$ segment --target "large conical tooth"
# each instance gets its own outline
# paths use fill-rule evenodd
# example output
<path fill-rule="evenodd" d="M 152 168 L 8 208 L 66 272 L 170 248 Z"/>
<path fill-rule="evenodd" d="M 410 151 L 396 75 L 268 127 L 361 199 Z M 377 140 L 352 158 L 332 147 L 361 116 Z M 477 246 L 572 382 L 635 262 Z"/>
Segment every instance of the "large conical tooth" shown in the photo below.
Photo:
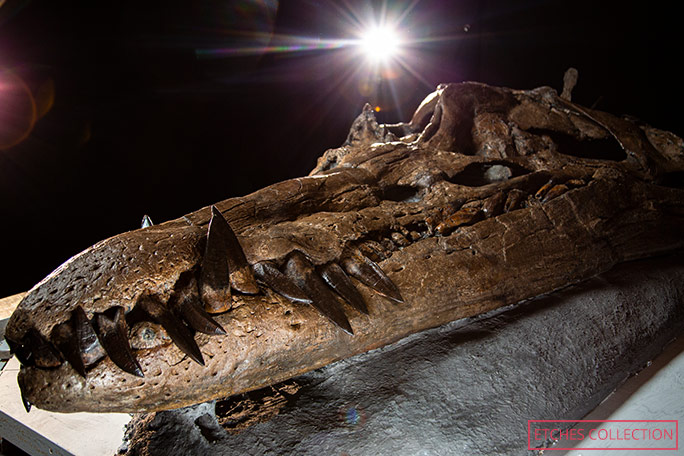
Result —
<path fill-rule="evenodd" d="M 211 315 L 206 312 L 198 299 L 196 300 L 189 300 L 182 303 L 179 308 L 181 314 L 184 319 L 189 325 L 189 326 L 197 331 L 210 335 L 225 335 L 226 332 L 222 326 L 211 317 Z"/>
<path fill-rule="evenodd" d="M 124 310 L 121 306 L 113 307 L 102 313 L 97 313 L 94 318 L 95 326 L 100 343 L 113 362 L 124 371 L 140 377 L 144 376 L 141 368 L 130 347 L 128 339 L 128 331 L 124 314 Z"/>
<path fill-rule="evenodd" d="M 370 313 L 362 296 L 342 268 L 336 263 L 330 263 L 320 268 L 320 274 L 330 287 L 336 291 L 341 297 L 356 309 L 366 314 Z"/>
<path fill-rule="evenodd" d="M 170 311 L 166 308 L 164 304 L 154 298 L 148 296 L 142 298 L 140 302 L 142 309 L 146 312 L 158 323 L 163 327 L 177 346 L 192 359 L 199 364 L 204 365 L 204 361 L 200 349 L 195 341 L 192 333 L 185 324 Z"/>
<path fill-rule="evenodd" d="M 171 307 L 175 310 L 177 314 L 181 315 L 191 328 L 203 333 L 211 335 L 226 335 L 225 331 L 204 309 L 200 300 L 197 282 L 193 274 L 186 274 L 181 276 L 177 284 L 177 292 L 171 297 Z"/>
<path fill-rule="evenodd" d="M 404 301 L 397 287 L 378 265 L 371 260 L 355 251 L 351 256 L 347 257 L 342 260 L 342 266 L 348 274 L 360 281 L 382 295 L 390 299 L 399 303 L 403 303 Z"/>
<path fill-rule="evenodd" d="M 354 334 L 352 328 L 341 306 L 336 297 L 328 287 L 320 276 L 316 272 L 314 267 L 300 252 L 294 252 L 287 261 L 286 266 L 286 275 L 295 282 L 297 286 L 305 291 L 312 299 L 312 305 L 325 316 L 342 329 L 350 334 Z"/>
<path fill-rule="evenodd" d="M 41 368 L 50 368 L 59 366 L 62 362 L 62 358 L 57 350 L 50 342 L 46 340 L 38 330 L 32 328 L 26 333 L 25 340 L 25 344 L 31 352 L 30 356 L 34 365 Z"/>
<path fill-rule="evenodd" d="M 81 306 L 77 306 L 72 314 L 73 327 L 75 331 L 76 339 L 78 343 L 80 355 L 86 367 L 95 363 L 106 355 L 103 346 L 102 346 L 94 329 L 85 312 Z"/>
<path fill-rule="evenodd" d="M 202 265 L 201 284 L 201 295 L 207 311 L 213 313 L 225 311 L 230 308 L 230 287 L 247 294 L 259 294 L 259 289 L 248 262 L 236 236 L 218 209 L 212 205 L 212 216 L 209 226 L 205 254 Z"/>
<path fill-rule="evenodd" d="M 106 355 L 92 326 L 89 321 L 85 312 L 79 305 L 72 313 L 71 319 L 54 327 L 51 336 L 51 340 L 55 343 L 66 359 L 78 373 L 85 377 L 86 375 L 86 368 Z"/>
<path fill-rule="evenodd" d="M 69 320 L 54 327 L 51 334 L 51 339 L 55 344 L 69 363 L 81 376 L 86 377 L 86 370 L 85 365 L 81 357 L 77 338 L 71 320 Z"/>
<path fill-rule="evenodd" d="M 227 258 L 228 252 L 226 229 L 227 224 L 218 211 L 212 206 L 212 217 L 209 224 L 206 245 L 201 267 L 200 292 L 206 311 L 213 313 L 217 313 L 229 310 L 231 305 L 230 278 L 230 272 Z"/>
<path fill-rule="evenodd" d="M 312 304 L 311 298 L 288 277 L 284 274 L 270 261 L 263 261 L 253 265 L 253 270 L 259 280 L 263 282 L 277 293 L 292 301 L 308 304 Z"/>

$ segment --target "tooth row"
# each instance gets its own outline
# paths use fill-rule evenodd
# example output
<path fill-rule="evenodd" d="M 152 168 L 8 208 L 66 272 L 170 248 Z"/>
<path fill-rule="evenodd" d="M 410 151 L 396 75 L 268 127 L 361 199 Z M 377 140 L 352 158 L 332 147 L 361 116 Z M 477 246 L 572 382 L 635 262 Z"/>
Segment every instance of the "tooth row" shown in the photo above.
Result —
<path fill-rule="evenodd" d="M 142 295 L 136 306 L 152 320 L 151 325 L 159 325 L 180 350 L 197 363 L 204 365 L 203 356 L 194 338 L 195 331 L 211 335 L 226 335 L 224 328 L 209 315 L 230 310 L 232 289 L 249 295 L 260 292 L 256 279 L 287 299 L 312 306 L 345 332 L 353 335 L 353 330 L 338 296 L 358 311 L 368 314 L 368 308 L 361 294 L 350 278 L 351 276 L 392 301 L 402 303 L 403 299 L 398 289 L 377 264 L 359 252 L 353 252 L 339 263 L 330 263 L 317 267 L 301 252 L 295 251 L 287 258 L 282 270 L 274 263 L 266 261 L 250 266 L 233 231 L 217 209 L 212 206 L 212 218 L 209 225 L 204 255 L 198 279 L 193 272 L 182 273 L 167 304 L 152 295 Z M 84 378 L 88 368 L 107 355 L 121 370 L 140 377 L 144 374 L 131 346 L 131 338 L 124 307 L 116 306 L 89 319 L 82 307 L 78 306 L 72 313 L 70 319 L 55 326 L 48 341 L 34 328 L 29 330 L 21 344 L 13 344 L 13 350 L 23 364 L 46 368 L 58 367 L 64 359 Z"/>
<path fill-rule="evenodd" d="M 471 225 L 486 218 L 494 217 L 503 213 L 507 213 L 520 208 L 527 204 L 540 203 L 545 203 L 552 199 L 556 198 L 571 189 L 586 185 L 582 179 L 560 179 L 552 178 L 528 198 L 528 193 L 519 189 L 512 189 L 506 194 L 502 191 L 497 192 L 483 201 L 480 207 L 474 206 L 462 208 L 454 212 L 434 227 L 436 234 L 446 236 L 461 226 Z"/>

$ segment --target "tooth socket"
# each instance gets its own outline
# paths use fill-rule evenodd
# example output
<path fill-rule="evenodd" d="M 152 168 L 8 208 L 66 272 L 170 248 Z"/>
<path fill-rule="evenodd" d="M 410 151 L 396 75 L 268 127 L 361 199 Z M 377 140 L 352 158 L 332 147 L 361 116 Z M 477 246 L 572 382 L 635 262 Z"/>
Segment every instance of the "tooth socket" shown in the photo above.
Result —
<path fill-rule="evenodd" d="M 131 349 L 128 338 L 128 330 L 124 314 L 124 310 L 121 306 L 113 307 L 102 313 L 96 314 L 94 318 L 94 324 L 99 341 L 102 346 L 114 364 L 126 372 L 140 377 L 144 376 L 143 372 Z"/>
<path fill-rule="evenodd" d="M 291 279 L 284 274 L 270 261 L 263 261 L 253 265 L 253 270 L 257 278 L 274 291 L 289 300 L 294 302 L 298 302 L 306 304 L 312 304 L 311 298 Z"/>
<path fill-rule="evenodd" d="M 200 350 L 190 329 L 163 304 L 158 300 L 152 297 L 146 296 L 139 301 L 139 304 L 144 311 L 165 329 L 169 336 L 178 347 L 183 352 L 200 365 L 204 365 L 204 361 Z"/>

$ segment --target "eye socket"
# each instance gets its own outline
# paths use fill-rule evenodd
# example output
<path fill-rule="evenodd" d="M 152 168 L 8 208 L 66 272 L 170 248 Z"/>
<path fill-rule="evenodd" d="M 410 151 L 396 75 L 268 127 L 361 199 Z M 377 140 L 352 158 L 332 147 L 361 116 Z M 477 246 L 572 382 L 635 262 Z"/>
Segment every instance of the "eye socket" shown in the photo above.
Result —
<path fill-rule="evenodd" d="M 153 348 L 171 343 L 171 339 L 161 325 L 147 321 L 142 321 L 135 324 L 130 331 L 130 344 L 133 349 L 148 349 Z"/>

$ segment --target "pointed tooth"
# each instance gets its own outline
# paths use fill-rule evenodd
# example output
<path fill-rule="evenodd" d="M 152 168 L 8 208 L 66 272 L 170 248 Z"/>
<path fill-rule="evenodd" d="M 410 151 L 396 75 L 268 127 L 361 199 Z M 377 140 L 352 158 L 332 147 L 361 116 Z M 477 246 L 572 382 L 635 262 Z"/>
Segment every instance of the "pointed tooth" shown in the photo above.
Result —
<path fill-rule="evenodd" d="M 50 368 L 59 366 L 62 363 L 62 359 L 57 349 L 50 342 L 45 339 L 39 331 L 34 328 L 30 328 L 27 333 L 25 339 L 26 344 L 30 351 L 35 366 L 42 368 Z"/>
<path fill-rule="evenodd" d="M 54 327 L 51 334 L 51 339 L 62 353 L 64 357 L 79 375 L 86 378 L 86 368 L 81 355 L 78 342 L 77 337 L 72 324 L 72 320 L 69 320 Z"/>
<path fill-rule="evenodd" d="M 494 217 L 502 213 L 504 205 L 506 199 L 503 191 L 499 191 L 485 200 L 482 207 L 482 211 L 486 218 Z"/>
<path fill-rule="evenodd" d="M 546 194 L 556 183 L 554 179 L 553 178 L 548 181 L 548 182 L 538 189 L 538 191 L 534 194 L 535 198 L 539 200 L 543 199 Z"/>
<path fill-rule="evenodd" d="M 332 289 L 336 291 L 341 297 L 356 309 L 368 315 L 369 313 L 367 306 L 362 296 L 342 268 L 336 263 L 330 263 L 320 268 L 320 275 Z"/>
<path fill-rule="evenodd" d="M 284 274 L 270 261 L 262 261 L 252 266 L 256 277 L 277 293 L 292 301 L 308 304 L 312 304 L 311 298 L 289 278 Z"/>
<path fill-rule="evenodd" d="M 222 216 L 216 215 L 217 211 L 212 205 L 212 217 L 209 224 L 206 245 L 201 267 L 200 288 L 201 297 L 207 312 L 218 313 L 229 310 L 231 306 L 230 274 L 227 256 L 228 247 L 226 241 L 226 223 Z"/>
<path fill-rule="evenodd" d="M 200 300 L 189 300 L 182 303 L 179 308 L 181 314 L 183 318 L 189 325 L 189 326 L 197 331 L 210 335 L 226 335 L 226 332 L 223 327 L 210 316 L 204 309 L 199 301 Z"/>
<path fill-rule="evenodd" d="M 252 272 L 251 268 L 246 258 L 243 250 L 235 234 L 221 213 L 215 206 L 212 206 L 212 220 L 217 219 L 215 222 L 221 226 L 221 230 L 216 232 L 223 237 L 226 249 L 226 257 L 230 273 L 230 284 L 236 290 L 246 294 L 258 294 L 260 291 Z"/>
<path fill-rule="evenodd" d="M 316 272 L 313 265 L 300 252 L 294 252 L 287 261 L 286 266 L 286 275 L 295 282 L 297 286 L 305 291 L 312 299 L 312 305 L 322 314 L 347 333 L 353 334 L 352 328 L 341 306 L 338 302 L 336 297 L 322 279 Z"/>
<path fill-rule="evenodd" d="M 142 219 L 141 224 L 141 228 L 146 228 L 153 225 L 153 223 L 150 217 L 146 214 L 145 214 Z"/>
<path fill-rule="evenodd" d="M 176 345 L 193 360 L 199 364 L 204 366 L 204 361 L 200 349 L 195 341 L 192 333 L 184 323 L 169 310 L 161 302 L 154 298 L 148 296 L 142 298 L 140 302 L 142 309 L 146 312 L 158 323 L 163 327 Z"/>
<path fill-rule="evenodd" d="M 519 208 L 526 195 L 524 191 L 517 189 L 512 189 L 508 194 L 504 206 L 504 212 L 508 213 Z"/>
<path fill-rule="evenodd" d="M 545 195 L 542 200 L 542 203 L 544 203 L 559 196 L 568 191 L 568 187 L 566 185 L 562 184 L 558 184 L 558 185 L 553 186 Z"/>
<path fill-rule="evenodd" d="M 32 405 L 25 397 L 23 393 L 23 391 L 21 391 L 21 397 L 22 403 L 27 413 L 31 413 L 30 412 L 32 408 Z"/>
<path fill-rule="evenodd" d="M 342 265 L 347 273 L 387 298 L 398 303 L 403 303 L 404 301 L 397 287 L 378 265 L 371 260 L 357 252 L 342 260 Z"/>
<path fill-rule="evenodd" d="M 205 311 L 200 298 L 198 286 L 194 274 L 182 274 L 177 283 L 177 290 L 172 297 L 170 301 L 170 307 L 187 322 L 190 327 L 200 332 L 211 335 L 225 335 L 226 333 L 222 326 L 218 323 Z"/>
<path fill-rule="evenodd" d="M 202 264 L 200 293 L 207 312 L 218 313 L 229 310 L 231 306 L 230 286 L 243 293 L 250 294 L 259 294 L 259 289 L 243 251 L 233 231 L 216 207 L 212 206 L 212 216 L 208 230 L 205 252 Z"/>
<path fill-rule="evenodd" d="M 81 358 L 86 367 L 95 363 L 106 355 L 105 351 L 99 340 L 97 335 L 85 312 L 81 306 L 77 306 L 72 314 L 72 322 Z"/>
<path fill-rule="evenodd" d="M 100 343 L 114 364 L 126 372 L 143 378 L 144 375 L 140 366 L 130 347 L 128 339 L 128 332 L 123 307 L 113 307 L 102 313 L 97 313 L 94 318 L 95 326 Z"/>

